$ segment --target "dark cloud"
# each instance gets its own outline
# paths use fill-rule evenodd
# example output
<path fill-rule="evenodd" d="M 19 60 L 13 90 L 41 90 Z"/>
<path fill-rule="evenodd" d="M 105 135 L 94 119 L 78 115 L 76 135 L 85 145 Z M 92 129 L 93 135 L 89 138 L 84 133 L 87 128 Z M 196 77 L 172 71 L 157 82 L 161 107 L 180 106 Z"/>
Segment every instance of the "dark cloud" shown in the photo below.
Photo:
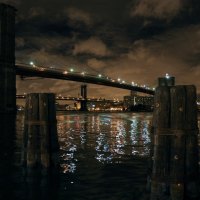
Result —
<path fill-rule="evenodd" d="M 197 0 L 167 0 L 163 1 L 159 0 L 108 0 L 70 0 L 66 1 L 60 0 L 55 1 L 51 0 L 37 0 L 33 1 L 29 0 L 22 0 L 20 1 L 11 1 L 17 6 L 16 39 L 16 57 L 17 61 L 28 62 L 32 60 L 41 65 L 52 66 L 59 68 L 66 69 L 73 67 L 79 71 L 89 71 L 89 73 L 101 73 L 116 79 L 119 77 L 128 82 L 134 81 L 141 85 L 146 85 L 155 86 L 157 77 L 162 76 L 166 73 L 176 76 L 178 84 L 195 84 L 200 89 L 199 75 L 200 71 L 200 64 L 199 60 L 200 52 L 200 14 L 200 2 Z M 57 81 L 50 81 L 51 85 L 47 84 L 44 80 L 28 82 L 23 86 L 24 82 L 18 79 L 18 93 L 39 88 L 44 92 L 45 89 L 52 92 L 57 91 L 66 95 L 70 93 L 76 95 L 77 93 L 69 89 L 78 90 L 80 83 Z M 128 91 L 123 91 L 117 92 L 112 88 L 100 86 L 89 85 L 89 94 L 96 96 L 111 96 L 119 98 L 128 93 Z"/>
<path fill-rule="evenodd" d="M 12 6 L 18 6 L 21 2 L 23 0 L 1 0 L 0 4 L 1 3 L 3 3 L 8 4 Z"/>
<path fill-rule="evenodd" d="M 88 13 L 76 8 L 70 7 L 71 8 L 66 8 L 66 10 L 64 11 L 69 19 L 69 20 L 72 24 L 76 24 L 78 22 L 82 22 L 87 25 L 89 26 L 93 23 L 92 20 L 92 19 L 89 13 Z"/>
<path fill-rule="evenodd" d="M 179 13 L 183 7 L 183 1 L 181 0 L 167 0 L 163 1 L 159 0 L 150 0 L 152 1 L 146 0 L 141 0 L 137 2 L 137 3 L 131 11 L 131 16 L 140 16 L 153 18 L 164 19 L 170 20 L 179 14 Z"/>
<path fill-rule="evenodd" d="M 97 56 L 104 57 L 102 56 L 107 56 L 111 55 L 111 52 L 102 41 L 98 38 L 92 37 L 94 38 L 89 38 L 88 40 L 80 42 L 75 45 L 73 53 L 76 55 L 76 54 L 87 53 L 93 54 Z"/>

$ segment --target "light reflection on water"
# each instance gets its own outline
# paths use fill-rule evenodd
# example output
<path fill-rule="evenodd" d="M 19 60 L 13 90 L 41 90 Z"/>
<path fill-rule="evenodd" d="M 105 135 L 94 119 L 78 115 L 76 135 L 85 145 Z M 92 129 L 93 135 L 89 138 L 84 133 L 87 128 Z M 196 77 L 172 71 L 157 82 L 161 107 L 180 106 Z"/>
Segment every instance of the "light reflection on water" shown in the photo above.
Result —
<path fill-rule="evenodd" d="M 61 169 L 59 176 L 45 177 L 38 176 L 26 177 L 23 170 L 21 172 L 21 166 L 11 172 L 17 173 L 9 179 L 7 177 L 11 176 L 10 170 L 6 173 L 2 171 L 5 176 L 7 183 L 14 192 L 12 199 L 21 200 L 49 199 L 70 200 L 132 200 L 144 200 L 149 199 L 147 194 L 145 193 L 149 151 L 150 135 L 149 131 L 150 129 L 151 114 L 145 113 L 58 113 L 57 117 L 58 123 L 58 131 L 60 147 L 60 161 Z M 16 135 L 15 158 L 19 163 L 21 151 L 23 127 L 24 115 L 18 115 L 17 120 Z M 2 188 L 2 192 L 0 189 L 0 200 L 3 190 L 4 196 L 8 197 L 10 193 L 5 190 L 5 182 L 0 181 Z M 200 114 L 198 124 L 200 125 Z M 1 198 L 5 200 L 10 198 Z M 14 182 L 11 184 L 10 179 Z"/>
<path fill-rule="evenodd" d="M 148 156 L 149 152 L 150 135 L 149 135 L 151 115 L 143 114 L 137 114 L 129 113 L 125 114 L 115 113 L 98 113 L 81 113 L 74 114 L 61 115 L 63 114 L 57 116 L 58 126 L 58 133 L 61 152 L 60 159 L 61 157 L 61 165 L 63 173 L 74 173 L 80 160 L 87 159 L 89 160 L 94 159 L 103 164 L 106 163 L 119 163 L 124 162 L 132 156 Z"/>

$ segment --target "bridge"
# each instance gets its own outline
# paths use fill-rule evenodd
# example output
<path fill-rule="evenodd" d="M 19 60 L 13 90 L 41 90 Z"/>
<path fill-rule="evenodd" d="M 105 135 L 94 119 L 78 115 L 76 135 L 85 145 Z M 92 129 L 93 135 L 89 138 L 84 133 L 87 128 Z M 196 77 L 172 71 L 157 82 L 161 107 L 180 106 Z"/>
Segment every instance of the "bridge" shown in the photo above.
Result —
<path fill-rule="evenodd" d="M 132 82 L 131 84 L 125 82 L 120 79 L 116 80 L 104 75 L 100 74 L 92 75 L 94 74 L 89 74 L 85 72 L 76 72 L 75 73 L 73 69 L 69 70 L 66 70 L 53 68 L 35 65 L 32 61 L 30 64 L 20 63 L 16 63 L 15 65 L 16 71 L 16 75 L 20 75 L 22 78 L 27 77 L 39 77 L 56 79 L 67 80 L 79 82 L 95 84 L 107 86 L 135 91 L 152 95 L 154 94 L 154 90 L 151 89 L 145 86 L 141 87 L 136 84 Z M 81 110 L 86 111 L 87 109 L 87 100 L 88 102 L 87 93 L 87 86 L 82 84 L 81 89 L 81 96 L 84 98 L 78 101 L 82 102 L 81 103 Z"/>
<path fill-rule="evenodd" d="M 15 65 L 16 69 L 16 74 L 19 75 L 27 77 L 34 77 L 32 76 L 40 77 L 56 79 L 67 80 L 79 82 L 95 84 L 107 86 L 124 89 L 135 91 L 148 94 L 150 95 L 154 95 L 154 90 L 151 89 L 146 87 L 147 86 L 142 87 L 138 86 L 133 83 L 129 84 L 120 80 L 116 80 L 108 77 L 109 76 L 104 76 L 100 74 L 96 75 L 88 74 L 84 72 L 78 72 L 70 71 L 47 67 L 43 67 L 37 66 L 33 63 L 29 64 L 20 63 L 16 63 Z"/>
<path fill-rule="evenodd" d="M 121 103 L 124 101 L 116 100 L 109 99 L 95 98 L 86 98 L 86 99 L 82 97 L 70 97 L 60 96 L 56 96 L 56 100 L 65 101 L 85 101 L 85 100 L 89 102 L 89 101 L 92 102 L 99 102 L 114 103 Z M 26 95 L 16 95 L 16 98 L 19 99 L 25 99 L 26 97 Z"/>
<path fill-rule="evenodd" d="M 154 95 L 154 90 L 146 87 L 142 87 L 134 84 L 134 83 L 129 84 L 124 81 L 112 79 L 106 76 L 100 74 L 96 75 L 89 74 L 82 72 L 67 71 L 65 70 L 53 69 L 49 67 L 45 67 L 37 66 L 33 64 L 16 63 L 15 60 L 15 8 L 4 4 L 0 4 L 0 15 L 2 23 L 0 29 L 0 80 L 1 84 L 0 86 L 0 90 L 2 97 L 0 100 L 0 113 L 14 113 L 16 109 L 16 75 L 20 75 L 22 77 L 39 77 L 55 79 L 75 81 L 85 83 L 81 87 L 81 95 L 86 101 L 81 101 L 83 107 L 86 107 L 87 89 L 86 83 L 102 85 L 112 87 L 118 88 L 145 93 L 150 95 Z"/>

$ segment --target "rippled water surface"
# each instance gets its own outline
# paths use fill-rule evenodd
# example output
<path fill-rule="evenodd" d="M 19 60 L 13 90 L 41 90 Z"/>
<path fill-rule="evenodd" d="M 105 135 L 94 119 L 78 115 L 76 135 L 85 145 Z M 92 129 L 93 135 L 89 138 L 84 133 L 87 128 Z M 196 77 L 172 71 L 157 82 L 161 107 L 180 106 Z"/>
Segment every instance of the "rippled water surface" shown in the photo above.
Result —
<path fill-rule="evenodd" d="M 149 195 L 146 191 L 146 186 L 149 163 L 150 141 L 150 128 L 152 113 L 88 113 L 64 112 L 66 113 L 59 112 L 57 116 L 58 138 L 60 146 L 60 171 L 45 175 L 35 172 L 27 176 L 27 172 L 20 166 L 22 141 L 23 125 L 24 118 L 23 114 L 18 114 L 17 118 L 16 135 L 11 134 L 13 129 L 2 124 L 0 128 L 5 130 L 6 134 L 1 136 L 10 138 L 9 144 L 1 143 L 0 147 L 2 152 L 7 148 L 6 153 L 2 153 L 0 158 L 5 161 L 0 163 L 0 174 L 2 178 L 0 181 L 0 199 L 32 200 L 37 199 L 74 200 L 147 200 Z M 7 167 L 6 162 L 11 162 L 16 164 L 13 166 Z M 14 155 L 11 154 L 14 148 Z"/>
<path fill-rule="evenodd" d="M 62 187 L 67 191 L 67 195 L 72 199 L 133 199 L 144 194 L 145 188 L 147 168 L 147 157 L 149 154 L 149 148 L 150 138 L 149 132 L 151 115 L 145 114 L 139 114 L 107 113 L 84 113 L 82 114 L 58 115 L 58 132 L 61 151 L 61 164 L 63 176 L 62 177 Z"/>

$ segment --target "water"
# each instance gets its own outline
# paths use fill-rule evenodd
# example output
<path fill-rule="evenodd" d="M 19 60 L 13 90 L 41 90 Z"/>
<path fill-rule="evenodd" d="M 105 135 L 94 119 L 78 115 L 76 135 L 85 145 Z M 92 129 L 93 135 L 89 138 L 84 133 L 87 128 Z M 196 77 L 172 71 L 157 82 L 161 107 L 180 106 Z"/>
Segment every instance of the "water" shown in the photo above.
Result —
<path fill-rule="evenodd" d="M 62 179 L 62 187 L 67 191 L 66 194 L 72 199 L 133 199 L 142 195 L 142 197 L 145 190 L 147 167 L 147 157 L 149 154 L 149 142 L 150 144 L 149 132 L 151 115 L 145 114 L 99 113 L 82 114 L 58 115 L 58 128 L 59 140 L 61 148 L 61 165 L 63 174 Z"/>
<path fill-rule="evenodd" d="M 152 114 L 144 113 L 77 113 L 73 112 L 69 113 L 60 113 L 57 113 L 58 136 L 60 147 L 60 171 L 45 175 L 36 172 L 28 175 L 20 165 L 23 127 L 24 117 L 22 113 L 17 115 L 16 124 L 16 135 L 13 127 L 8 125 L 8 123 L 12 124 L 11 119 L 1 119 L 0 151 L 1 151 L 0 158 L 0 199 L 31 200 L 37 199 L 74 200 L 147 200 L 150 195 L 146 191 L 146 186 L 149 162 L 150 128 Z M 7 141 L 6 143 L 1 141 Z"/>

